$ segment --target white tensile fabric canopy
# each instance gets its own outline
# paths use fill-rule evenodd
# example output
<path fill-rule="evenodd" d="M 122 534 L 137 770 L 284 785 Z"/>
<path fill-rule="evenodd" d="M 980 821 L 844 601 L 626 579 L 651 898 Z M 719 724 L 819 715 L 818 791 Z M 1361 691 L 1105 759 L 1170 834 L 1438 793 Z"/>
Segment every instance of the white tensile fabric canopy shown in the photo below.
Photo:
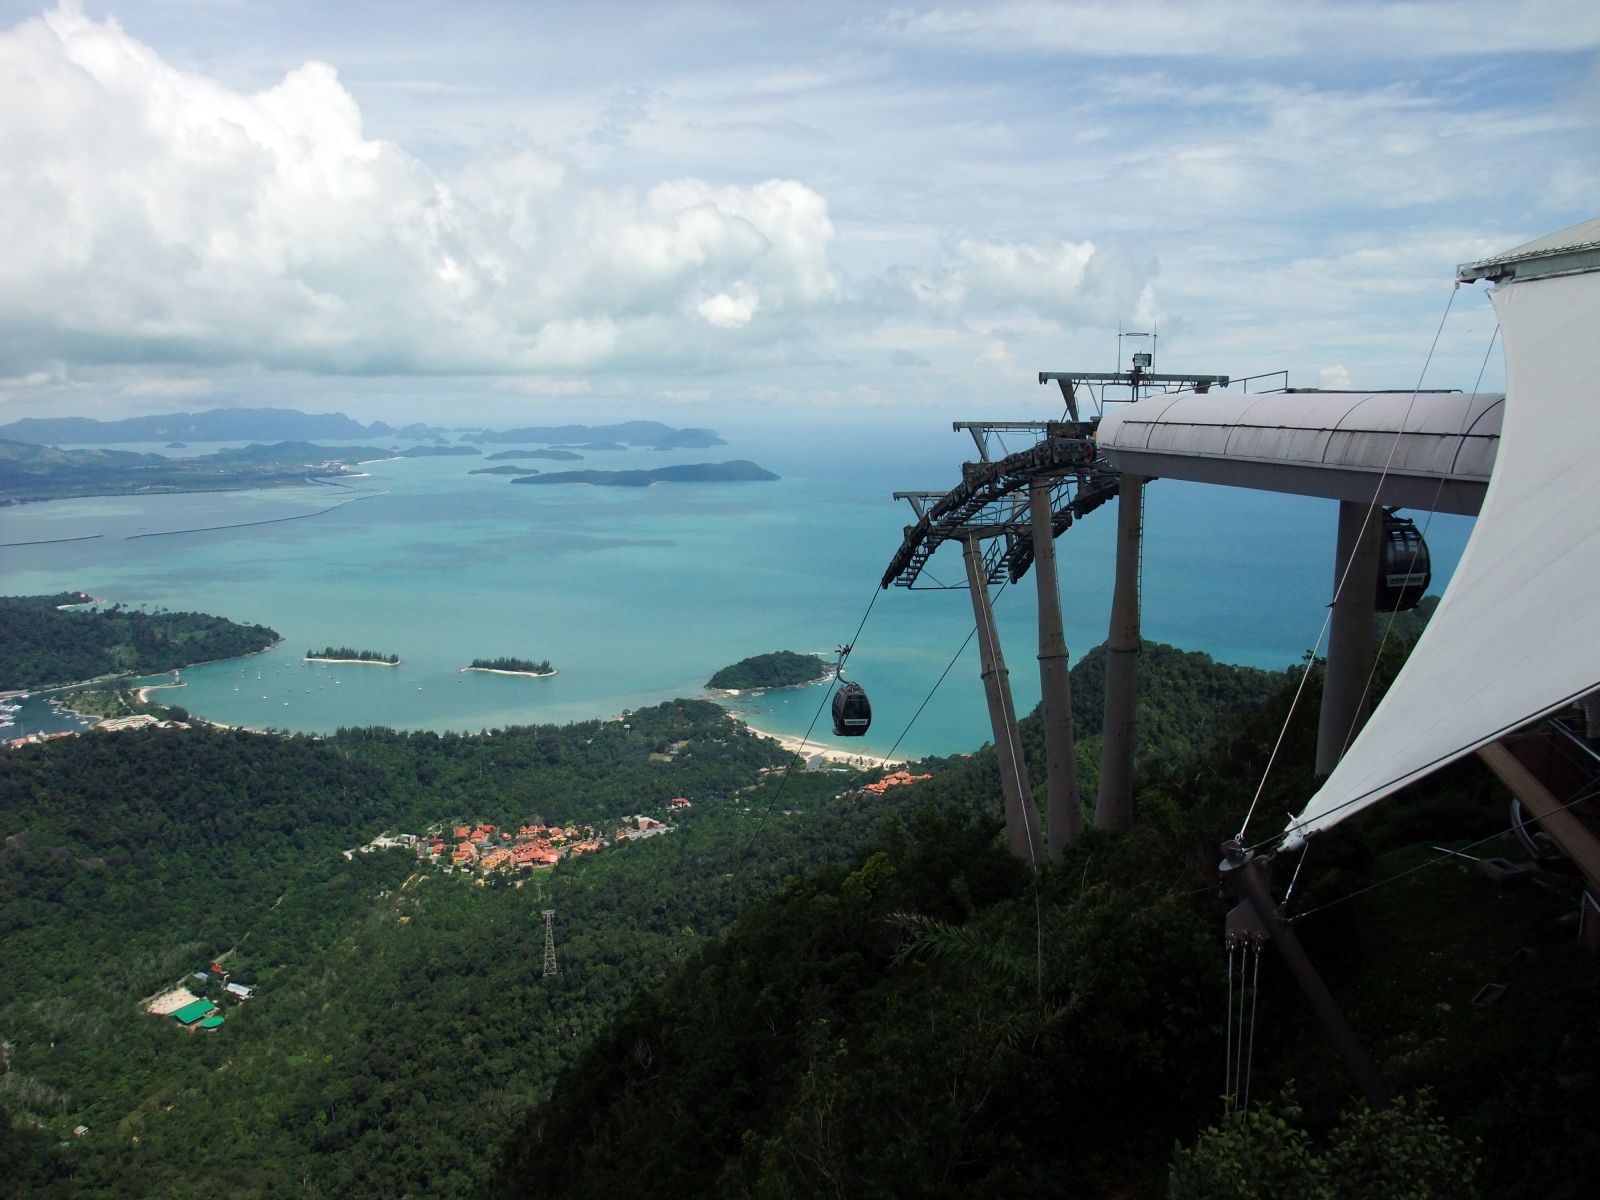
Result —
<path fill-rule="evenodd" d="M 1437 610 L 1397 678 L 1341 761 L 1288 829 L 1290 843 L 1327 828 L 1428 773 L 1600 687 L 1600 477 L 1600 269 L 1577 263 L 1568 273 L 1541 274 L 1525 265 L 1511 271 L 1463 269 L 1462 278 L 1511 277 L 1492 293 L 1503 333 L 1507 380 L 1502 438 L 1474 533 Z M 1525 247 L 1505 257 L 1507 263 L 1530 258 Z"/>

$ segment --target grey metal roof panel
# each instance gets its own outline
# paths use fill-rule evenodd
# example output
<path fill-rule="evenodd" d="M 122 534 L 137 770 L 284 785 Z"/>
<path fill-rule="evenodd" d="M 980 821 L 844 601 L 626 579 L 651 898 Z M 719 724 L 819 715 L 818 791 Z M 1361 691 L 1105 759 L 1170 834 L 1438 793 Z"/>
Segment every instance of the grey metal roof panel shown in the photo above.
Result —
<path fill-rule="evenodd" d="M 1461 265 L 1456 269 L 1459 282 L 1472 282 L 1482 279 L 1499 280 L 1600 269 L 1600 217 L 1596 217 L 1528 242 L 1496 256 Z"/>
<path fill-rule="evenodd" d="M 1333 393 L 1301 392 L 1260 394 L 1196 393 L 1159 397 L 1106 411 L 1096 441 L 1115 467 L 1137 473 L 1252 486 L 1290 486 L 1287 491 L 1344 496 L 1350 489 L 1351 474 L 1404 476 L 1419 482 L 1444 480 L 1481 489 L 1492 467 L 1504 400 L 1500 394 L 1420 393 Z M 1260 471 L 1269 467 L 1271 483 Z"/>
<path fill-rule="evenodd" d="M 1182 423 L 1152 422 L 1142 427 L 1143 435 L 1139 443 L 1141 448 L 1151 450 L 1178 450 L 1188 453 L 1226 455 L 1232 428 L 1222 423 Z"/>

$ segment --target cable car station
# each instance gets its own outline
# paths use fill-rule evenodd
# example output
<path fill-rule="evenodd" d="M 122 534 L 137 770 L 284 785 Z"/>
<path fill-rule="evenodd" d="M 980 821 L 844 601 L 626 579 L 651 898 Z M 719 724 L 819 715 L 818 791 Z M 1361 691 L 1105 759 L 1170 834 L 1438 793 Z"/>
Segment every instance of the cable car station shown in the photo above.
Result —
<path fill-rule="evenodd" d="M 962 464 L 960 483 L 946 491 L 900 491 L 915 515 L 881 580 L 881 588 L 967 587 L 971 594 L 1012 852 L 1027 861 L 1060 856 L 1081 830 L 1066 652 L 1053 543 L 1076 522 L 1114 499 L 1118 505 L 1113 598 L 1108 632 L 1102 757 L 1095 823 L 1102 829 L 1122 829 L 1131 822 L 1135 687 L 1141 642 L 1139 585 L 1145 484 L 1163 477 L 1325 498 L 1339 503 L 1317 770 L 1328 774 L 1365 721 L 1375 613 L 1416 607 L 1432 576 L 1421 532 L 1400 507 L 1474 515 L 1482 503 L 1499 440 L 1504 395 L 1412 390 L 1358 392 L 1289 388 L 1286 371 L 1236 380 L 1220 374 L 1153 374 L 1151 353 L 1137 353 L 1126 372 L 1041 371 L 1039 384 L 1057 384 L 1065 407 L 1059 420 L 954 422 L 953 430 L 971 435 L 978 457 Z M 1009 680 L 989 597 L 989 586 L 1017 581 L 1035 567 L 1047 777 L 1048 848 L 1043 844 L 1021 754 Z M 926 569 L 935 552 L 948 540 L 963 546 L 965 583 L 945 584 Z M 1032 443 L 1016 452 L 994 453 L 1020 435 Z"/>

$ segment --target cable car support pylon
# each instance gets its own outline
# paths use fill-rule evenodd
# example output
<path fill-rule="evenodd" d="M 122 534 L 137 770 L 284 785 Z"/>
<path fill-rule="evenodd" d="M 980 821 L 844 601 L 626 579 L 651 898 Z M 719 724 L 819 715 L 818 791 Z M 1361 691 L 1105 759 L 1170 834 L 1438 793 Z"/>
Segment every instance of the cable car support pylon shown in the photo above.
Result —
<path fill-rule="evenodd" d="M 1083 819 L 1077 780 L 1068 663 L 1053 542 L 1074 522 L 1127 490 L 1135 495 L 1118 503 L 1131 517 L 1131 534 L 1118 539 L 1118 588 L 1108 647 L 1105 747 L 1096 815 L 1101 828 L 1124 828 L 1130 816 L 1136 663 L 1139 645 L 1138 576 L 1141 492 L 1105 460 L 1094 439 L 1100 416 L 1081 414 L 1079 400 L 1087 396 L 1100 411 L 1110 389 L 1127 388 L 1131 399 L 1153 389 L 1205 390 L 1229 382 L 1223 375 L 1150 375 L 1147 361 L 1128 372 L 1040 373 L 1039 382 L 1057 382 L 1065 403 L 1065 419 L 1050 421 L 957 421 L 952 429 L 971 434 L 979 459 L 961 465 L 962 482 L 947 491 L 898 491 L 916 516 L 881 580 L 881 587 L 945 587 L 924 581 L 924 567 L 945 541 L 963 545 L 995 745 L 1000 756 L 1009 845 L 1018 856 L 1035 863 L 1039 829 L 987 587 L 1017 582 L 1034 565 L 1039 596 L 1039 662 L 1046 745 L 1048 857 L 1059 858 L 1081 831 Z M 1029 436 L 1033 444 L 1015 453 L 994 454 L 1007 434 Z"/>

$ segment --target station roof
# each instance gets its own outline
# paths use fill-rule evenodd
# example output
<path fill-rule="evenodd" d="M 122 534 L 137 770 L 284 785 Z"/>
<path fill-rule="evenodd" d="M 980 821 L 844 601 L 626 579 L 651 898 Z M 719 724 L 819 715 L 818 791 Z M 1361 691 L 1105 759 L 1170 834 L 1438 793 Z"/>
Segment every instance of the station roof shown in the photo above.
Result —
<path fill-rule="evenodd" d="M 1501 254 L 1458 267 L 1457 280 L 1464 283 L 1486 279 L 1497 282 L 1600 269 L 1600 218 L 1594 218 L 1523 244 Z"/>
<path fill-rule="evenodd" d="M 1162 477 L 1475 515 L 1481 505 L 1499 440 L 1504 395 L 1406 391 L 1365 393 L 1293 390 L 1251 394 L 1222 392 L 1161 394 L 1127 405 L 1108 406 L 1097 432 L 1098 449 L 1117 470 L 1147 477 Z"/>

